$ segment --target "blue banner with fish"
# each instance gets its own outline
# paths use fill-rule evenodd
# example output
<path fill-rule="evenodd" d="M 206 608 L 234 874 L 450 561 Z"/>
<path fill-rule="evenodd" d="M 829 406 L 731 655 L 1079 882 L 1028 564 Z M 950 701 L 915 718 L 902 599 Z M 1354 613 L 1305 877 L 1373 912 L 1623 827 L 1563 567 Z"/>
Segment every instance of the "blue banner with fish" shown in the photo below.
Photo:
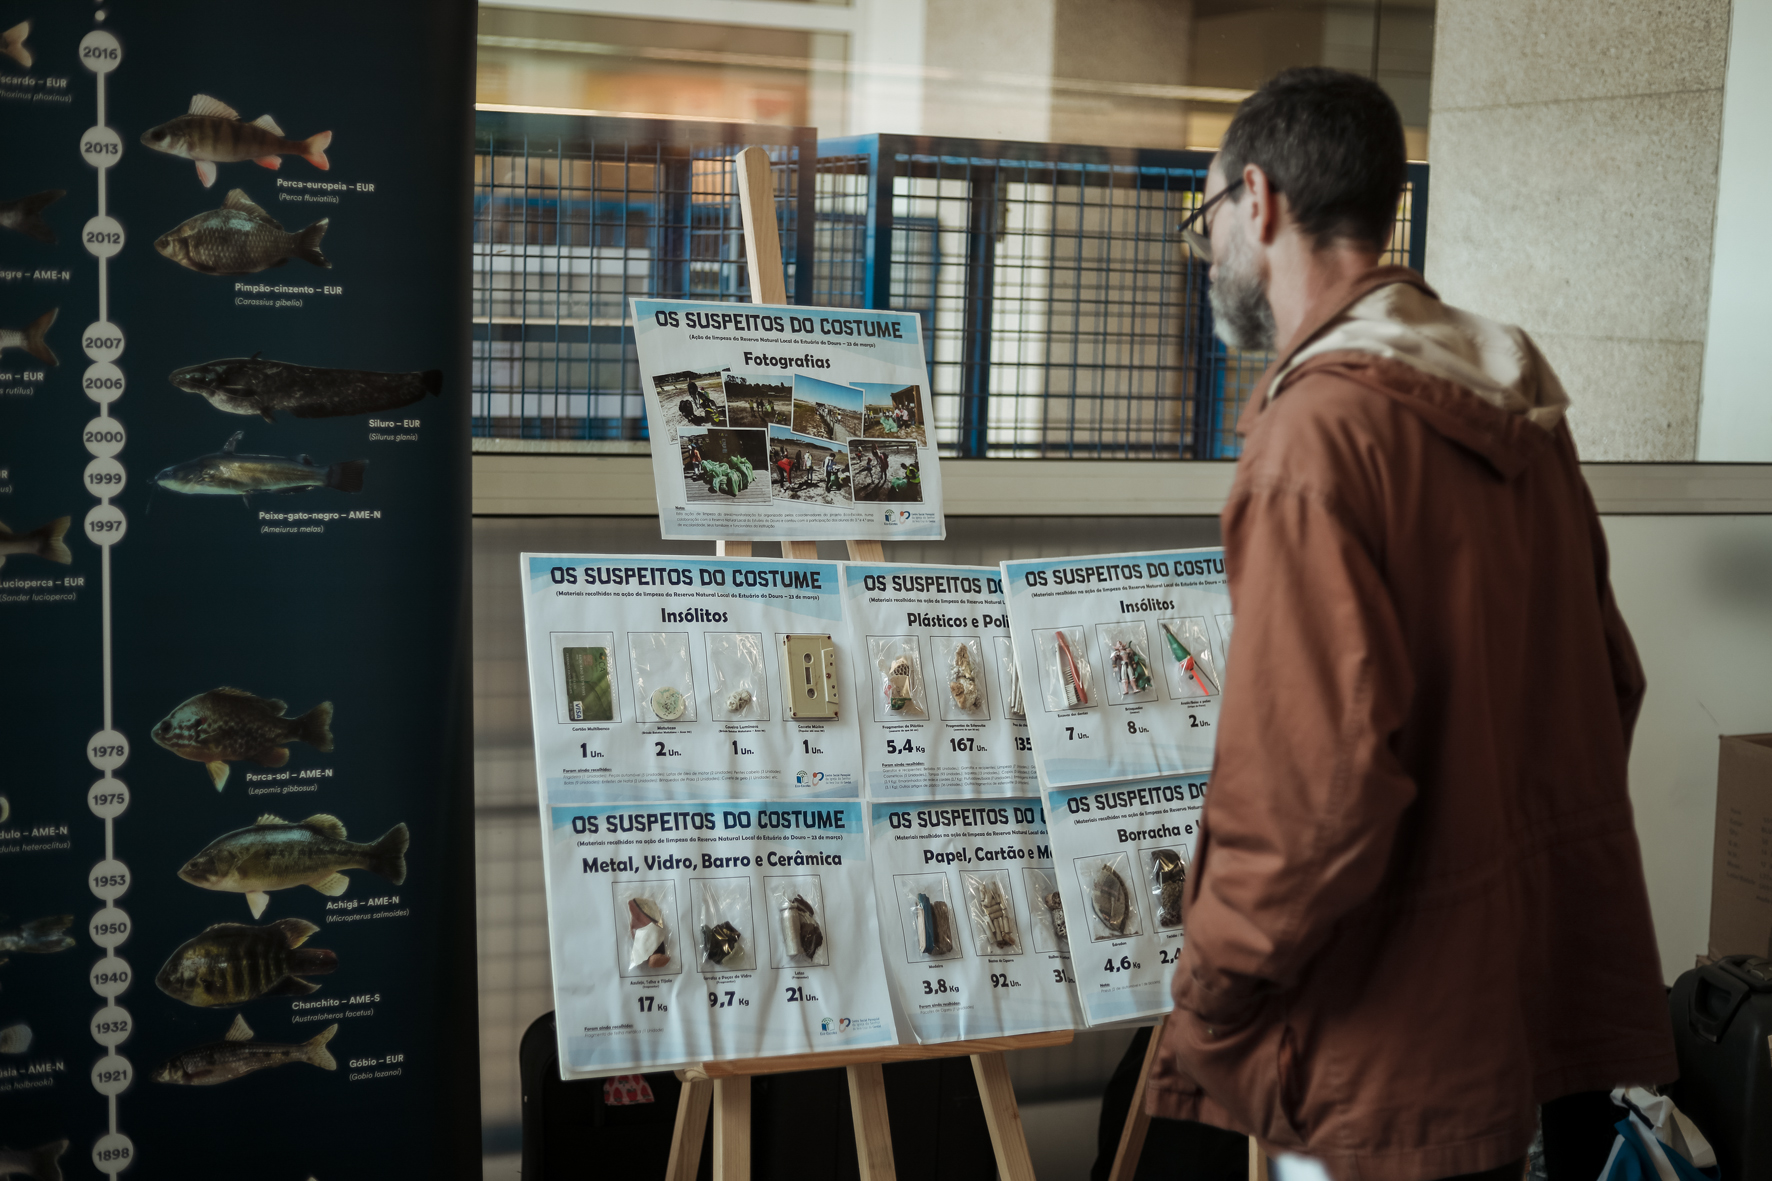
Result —
<path fill-rule="evenodd" d="M 46 1181 L 63 1176 L 478 1177 L 479 1161 L 467 602 L 470 159 L 475 6 L 452 0 L 227 4 L 214 0 L 0 0 L 0 485 L 0 717 L 0 1172 Z"/>

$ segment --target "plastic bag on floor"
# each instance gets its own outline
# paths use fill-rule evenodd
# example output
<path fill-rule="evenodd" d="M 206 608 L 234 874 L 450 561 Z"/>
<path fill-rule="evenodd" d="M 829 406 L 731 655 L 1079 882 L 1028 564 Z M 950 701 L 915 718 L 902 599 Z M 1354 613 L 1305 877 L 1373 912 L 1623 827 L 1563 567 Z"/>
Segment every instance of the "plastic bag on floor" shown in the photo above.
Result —
<path fill-rule="evenodd" d="M 1716 1181 L 1719 1175 L 1712 1147 L 1696 1126 L 1667 1098 L 1642 1087 L 1614 1089 L 1611 1099 L 1629 1113 L 1615 1125 L 1619 1134 L 1599 1181 Z"/>

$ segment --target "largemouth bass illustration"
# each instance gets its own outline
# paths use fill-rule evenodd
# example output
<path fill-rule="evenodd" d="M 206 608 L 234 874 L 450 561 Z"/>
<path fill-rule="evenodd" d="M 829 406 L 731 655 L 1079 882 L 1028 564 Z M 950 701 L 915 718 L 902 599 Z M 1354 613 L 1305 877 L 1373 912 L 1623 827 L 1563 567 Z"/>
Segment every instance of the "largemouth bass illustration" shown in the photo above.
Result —
<path fill-rule="evenodd" d="M 199 273 L 218 275 L 250 274 L 285 265 L 292 256 L 324 269 L 332 266 L 318 247 L 330 224 L 326 217 L 292 234 L 255 202 L 241 189 L 230 190 L 221 208 L 196 215 L 154 241 L 156 250 L 167 258 Z"/>
<path fill-rule="evenodd" d="M 0 327 L 0 354 L 9 349 L 24 351 L 48 365 L 53 366 L 60 365 L 57 356 L 46 340 L 46 334 L 58 316 L 59 308 L 53 308 L 32 321 L 22 329 L 16 329 Z"/>
<path fill-rule="evenodd" d="M 75 946 L 76 940 L 65 933 L 75 920 L 73 915 L 60 915 L 40 918 L 16 927 L 0 929 L 0 964 L 6 963 L 11 953 L 32 954 L 50 954 L 67 950 Z"/>
<path fill-rule="evenodd" d="M 63 1139 L 28 1150 L 16 1150 L 0 1148 L 0 1177 L 16 1176 L 29 1178 L 33 1181 L 63 1181 L 63 1174 L 58 1163 L 68 1146 L 70 1141 Z"/>
<path fill-rule="evenodd" d="M 67 194 L 65 189 L 50 189 L 9 202 L 0 202 L 0 227 L 14 230 L 46 244 L 56 244 L 57 237 L 52 227 L 40 215 L 43 209 Z"/>
<path fill-rule="evenodd" d="M 143 132 L 141 142 L 150 149 L 194 161 L 202 186 L 212 187 L 217 175 L 216 163 L 250 160 L 268 169 L 280 169 L 282 154 L 297 154 L 319 170 L 330 169 L 325 152 L 330 145 L 333 133 L 325 130 L 303 140 L 289 140 L 268 113 L 249 123 L 241 121 L 238 112 L 216 99 L 203 95 L 195 95 L 186 114 Z"/>
<path fill-rule="evenodd" d="M 157 485 L 179 493 L 198 495 L 239 495 L 246 498 L 255 493 L 292 493 L 324 487 L 350 493 L 361 492 L 366 461 L 348 460 L 321 467 L 305 454 L 293 460 L 277 456 L 239 453 L 236 449 L 245 432 L 234 432 L 221 451 L 161 470 L 153 479 Z"/>
<path fill-rule="evenodd" d="M 321 813 L 294 824 L 269 814 L 260 816 L 254 825 L 221 836 L 192 858 L 177 873 L 184 880 L 203 889 L 244 894 L 255 920 L 263 914 L 271 891 L 307 885 L 328 896 L 342 895 L 351 883 L 342 870 L 366 869 L 398 885 L 405 880 L 409 831 L 405 823 L 397 824 L 371 845 L 348 841 L 344 825 L 335 817 Z"/>
<path fill-rule="evenodd" d="M 28 71 L 34 63 L 34 57 L 31 51 L 24 43 L 30 33 L 31 21 L 24 21 L 0 33 L 0 53 L 11 58 Z"/>
<path fill-rule="evenodd" d="M 233 1007 L 263 996 L 303 996 L 317 991 L 319 987 L 301 977 L 331 973 L 337 966 L 336 953 L 302 946 L 320 928 L 300 918 L 286 918 L 262 927 L 231 923 L 215 924 L 174 951 L 156 977 L 156 985 L 169 996 L 195 1007 Z"/>
<path fill-rule="evenodd" d="M 152 735 L 155 742 L 178 756 L 205 764 L 216 790 L 223 790 L 229 774 L 228 763 L 249 759 L 267 767 L 281 767 L 289 761 L 288 743 L 300 740 L 325 753 L 334 749 L 330 726 L 334 710 L 330 702 L 323 702 L 295 718 L 284 717 L 288 705 L 280 699 L 268 699 L 228 686 L 188 698 L 155 726 Z"/>
<path fill-rule="evenodd" d="M 29 555 L 60 564 L 71 564 L 71 553 L 63 540 L 72 518 L 64 516 L 24 534 L 16 534 L 0 522 L 0 567 L 4 566 L 7 558 L 13 555 Z"/>
<path fill-rule="evenodd" d="M 356 415 L 400 408 L 440 394 L 443 380 L 441 370 L 396 373 L 311 367 L 264 359 L 256 352 L 249 358 L 227 358 L 175 370 L 168 376 L 171 383 L 182 390 L 205 397 L 216 409 L 239 415 L 258 415 L 273 423 L 279 410 L 304 419 Z"/>
<path fill-rule="evenodd" d="M 337 1061 L 325 1047 L 339 1029 L 336 1023 L 307 1041 L 299 1044 L 282 1044 L 256 1041 L 254 1032 L 238 1014 L 221 1041 L 206 1043 L 176 1055 L 151 1075 L 156 1082 L 199 1086 L 225 1083 L 257 1071 L 292 1063 L 305 1063 L 328 1071 L 337 1069 Z"/>

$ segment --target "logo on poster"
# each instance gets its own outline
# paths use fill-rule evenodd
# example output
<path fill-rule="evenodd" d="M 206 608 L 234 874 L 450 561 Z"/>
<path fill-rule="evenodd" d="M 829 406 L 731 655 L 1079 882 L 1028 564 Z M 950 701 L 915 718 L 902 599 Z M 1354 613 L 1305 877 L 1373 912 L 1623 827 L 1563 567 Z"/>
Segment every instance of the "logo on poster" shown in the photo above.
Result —
<path fill-rule="evenodd" d="M 803 770 L 796 773 L 795 782 L 797 787 L 816 786 L 821 783 L 825 777 L 824 772 L 807 772 Z"/>
<path fill-rule="evenodd" d="M 824 1017 L 820 1023 L 820 1033 L 825 1034 L 840 1034 L 849 1032 L 852 1025 L 851 1019 L 846 1017 L 835 1019 Z"/>

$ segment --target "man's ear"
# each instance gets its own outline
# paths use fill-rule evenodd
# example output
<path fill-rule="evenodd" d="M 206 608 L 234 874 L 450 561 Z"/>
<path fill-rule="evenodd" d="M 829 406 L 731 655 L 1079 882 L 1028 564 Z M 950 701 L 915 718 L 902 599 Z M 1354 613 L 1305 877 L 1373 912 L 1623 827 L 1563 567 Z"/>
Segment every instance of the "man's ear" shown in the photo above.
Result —
<path fill-rule="evenodd" d="M 1273 190 L 1264 171 L 1252 163 L 1246 163 L 1243 170 L 1246 208 L 1243 215 L 1251 220 L 1259 242 L 1264 245 L 1272 245 L 1281 227 L 1280 195 Z"/>

